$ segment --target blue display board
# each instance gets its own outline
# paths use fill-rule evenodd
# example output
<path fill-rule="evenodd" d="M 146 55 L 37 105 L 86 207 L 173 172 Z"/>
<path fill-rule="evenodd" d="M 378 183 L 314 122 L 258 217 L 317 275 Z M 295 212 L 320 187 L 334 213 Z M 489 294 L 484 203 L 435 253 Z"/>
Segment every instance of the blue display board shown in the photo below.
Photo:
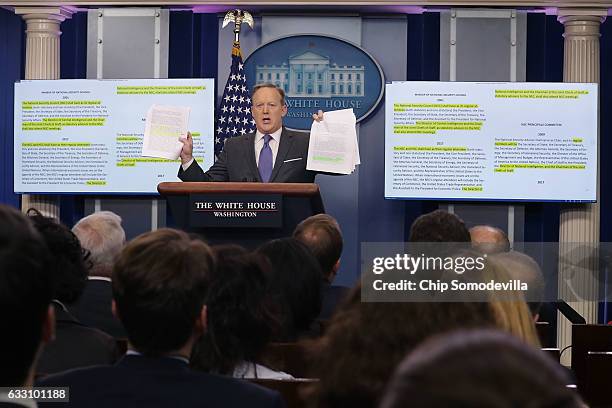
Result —
<path fill-rule="evenodd" d="M 398 199 L 547 201 L 595 202 L 597 195 L 598 84 L 578 83 L 479 83 L 457 82 L 396 82 L 386 85 L 385 138 L 385 197 Z"/>
<path fill-rule="evenodd" d="M 54 80 L 22 81 L 15 84 L 14 169 L 14 191 L 18 193 L 131 193 L 144 194 L 157 193 L 157 183 L 178 180 L 177 176 L 180 160 L 169 160 L 141 156 L 147 110 L 153 105 L 189 106 L 191 110 L 189 124 L 194 139 L 194 155 L 203 168 L 207 168 L 214 162 L 214 79 L 144 79 L 139 80 Z"/>

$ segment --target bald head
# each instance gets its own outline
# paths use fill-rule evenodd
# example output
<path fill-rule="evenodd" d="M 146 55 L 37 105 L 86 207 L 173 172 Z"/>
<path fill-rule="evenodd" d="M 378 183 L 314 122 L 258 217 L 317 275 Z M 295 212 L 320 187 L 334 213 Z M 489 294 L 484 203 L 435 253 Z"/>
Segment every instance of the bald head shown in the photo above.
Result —
<path fill-rule="evenodd" d="M 504 231 L 498 228 L 486 225 L 480 225 L 474 227 L 469 230 L 473 247 L 483 253 L 490 254 L 506 252 L 510 251 L 510 243 L 507 236 Z"/>

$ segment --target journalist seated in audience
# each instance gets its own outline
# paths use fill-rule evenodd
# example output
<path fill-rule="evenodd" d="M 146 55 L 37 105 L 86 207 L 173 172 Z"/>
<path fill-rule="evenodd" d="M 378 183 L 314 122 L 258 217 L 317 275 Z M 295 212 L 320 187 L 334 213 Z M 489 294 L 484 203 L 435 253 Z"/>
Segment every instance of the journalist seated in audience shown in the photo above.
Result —
<path fill-rule="evenodd" d="M 532 346 L 540 347 L 540 342 L 538 338 L 533 316 L 525 299 L 525 293 L 511 284 L 508 288 L 501 290 L 472 291 L 464 292 L 464 300 L 487 301 L 492 310 L 499 328 L 512 334 Z M 483 269 L 474 268 L 467 270 L 462 274 L 458 274 L 453 271 L 446 271 L 442 278 L 449 281 L 454 280 L 467 283 L 482 283 L 486 284 L 490 282 L 499 283 L 512 283 L 517 277 L 509 273 L 508 267 L 505 263 L 506 257 L 499 257 L 499 255 L 493 255 L 486 258 Z M 458 252 L 455 257 L 470 258 L 475 259 L 483 256 L 479 252 L 472 250 Z"/>
<path fill-rule="evenodd" d="M 437 210 L 420 216 L 412 223 L 409 235 L 409 242 L 423 242 L 428 243 L 436 242 L 441 243 L 445 242 L 450 243 L 470 243 L 471 239 L 469 231 L 466 227 L 464 222 L 456 215 L 443 210 Z"/>
<path fill-rule="evenodd" d="M 281 310 L 281 333 L 273 337 L 272 341 L 294 341 L 298 339 L 317 336 L 322 330 L 315 320 L 319 316 L 321 308 L 321 283 L 323 276 L 318 262 L 305 245 L 293 238 L 283 238 L 268 242 L 259 247 L 256 252 L 265 256 L 272 266 L 269 287 L 269 293 L 276 304 L 277 310 Z"/>
<path fill-rule="evenodd" d="M 332 284 L 340 267 L 340 259 L 343 248 L 343 239 L 339 224 L 333 217 L 327 214 L 317 214 L 302 221 L 296 228 L 293 233 L 293 237 L 306 245 L 318 261 L 321 267 L 323 274 L 323 280 L 321 285 L 322 299 L 322 305 L 320 314 L 318 318 L 323 321 L 328 320 L 336 309 L 338 305 L 348 294 L 349 288 Z"/>
<path fill-rule="evenodd" d="M 311 388 L 310 396 L 314 404 L 321 408 L 339 408 L 343 407 L 360 408 L 376 407 L 386 384 L 397 365 L 405 355 L 430 336 L 462 328 L 496 327 L 497 323 L 492 310 L 487 302 L 361 302 L 361 289 L 359 285 L 350 292 L 349 297 L 332 318 L 324 335 L 313 343 L 311 351 L 314 359 L 314 372 L 319 373 L 320 381 Z"/>
<path fill-rule="evenodd" d="M 205 333 L 196 345 L 191 362 L 193 368 L 208 372 L 227 375 L 237 378 L 255 378 L 284 379 L 293 378 L 290 374 L 276 371 L 257 363 L 273 332 L 278 329 L 279 323 L 274 306 L 267 294 L 267 288 L 269 276 L 269 265 L 260 255 L 250 254 L 238 245 L 212 247 L 218 266 L 212 276 L 209 293 L 206 301 L 208 313 L 208 325 Z"/>
<path fill-rule="evenodd" d="M 15 209 L 0 204 L 0 319 L 3 329 L 0 351 L 0 387 L 14 387 L 31 386 L 34 380 L 36 362 L 44 344 L 52 339 L 54 330 L 54 310 L 51 303 L 53 293 L 50 266 L 51 254 L 42 238 L 23 214 Z M 0 391 L 0 406 L 6 407 L 35 406 L 35 401 L 16 400 L 8 396 L 8 390 Z"/>
<path fill-rule="evenodd" d="M 533 320 L 538 321 L 541 308 L 543 304 L 545 289 L 545 282 L 543 274 L 537 262 L 529 256 L 523 253 L 516 251 L 508 251 L 510 252 L 499 253 L 494 255 L 490 258 L 499 264 L 507 273 L 511 279 L 516 279 L 526 283 L 528 288 L 524 293 L 525 299 L 533 316 Z"/>
<path fill-rule="evenodd" d="M 457 331 L 431 339 L 415 349 L 402 361 L 386 389 L 380 408 L 421 408 L 444 407 L 498 408 L 517 407 L 544 408 L 580 408 L 585 406 L 573 390 L 566 387 L 567 377 L 562 367 L 539 350 L 528 346 L 515 338 L 499 331 L 483 330 Z"/>
<path fill-rule="evenodd" d="M 73 370 L 43 379 L 41 386 L 70 386 L 70 402 L 57 405 L 64 407 L 283 407 L 283 401 L 278 393 L 235 379 L 193 371 L 188 367 L 193 345 L 206 329 L 208 312 L 205 301 L 209 287 L 210 276 L 215 267 L 213 254 L 208 246 L 200 240 L 192 239 L 184 232 L 168 229 L 161 229 L 139 236 L 125 246 L 113 269 L 113 308 L 125 327 L 129 342 L 127 354 L 115 366 L 102 366 Z"/>
<path fill-rule="evenodd" d="M 115 362 L 119 355 L 114 338 L 104 332 L 87 326 L 78 321 L 71 312 L 71 308 L 83 292 L 87 279 L 88 270 L 84 260 L 82 248 L 76 236 L 64 225 L 51 218 L 42 216 L 37 210 L 29 210 L 28 214 L 32 223 L 42 236 L 52 253 L 51 263 L 49 268 L 54 284 L 53 302 L 56 318 L 56 334 L 55 339 L 47 344 L 38 362 L 38 374 L 42 375 L 60 372 L 68 369 L 98 364 L 111 364 Z"/>
<path fill-rule="evenodd" d="M 89 275 L 84 292 L 71 309 L 76 318 L 84 324 L 100 329 L 117 338 L 126 338 L 126 333 L 118 319 L 114 317 L 111 310 L 112 294 L 111 276 L 113 264 L 125 244 L 126 238 L 125 232 L 121 224 L 121 217 L 111 211 L 100 211 L 85 217 L 78 221 L 72 229 L 73 233 L 77 236 L 84 250 L 89 251 L 90 256 L 88 260 L 91 264 Z"/>

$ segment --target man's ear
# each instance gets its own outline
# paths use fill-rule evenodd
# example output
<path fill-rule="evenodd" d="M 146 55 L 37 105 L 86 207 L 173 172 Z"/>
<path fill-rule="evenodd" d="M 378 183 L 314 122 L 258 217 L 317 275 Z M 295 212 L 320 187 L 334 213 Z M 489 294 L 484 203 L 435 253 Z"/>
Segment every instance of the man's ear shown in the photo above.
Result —
<path fill-rule="evenodd" d="M 41 341 L 44 343 L 49 343 L 55 339 L 55 310 L 53 305 L 49 305 L 46 314 L 42 327 L 42 336 Z"/>
<path fill-rule="evenodd" d="M 331 274 L 329 276 L 329 283 L 332 284 L 337 274 L 340 267 L 340 259 L 338 259 L 332 268 Z"/>
<path fill-rule="evenodd" d="M 117 307 L 116 303 L 114 299 L 112 299 L 111 305 L 111 309 L 113 316 L 119 320 L 121 320 Z"/>
<path fill-rule="evenodd" d="M 196 320 L 195 325 L 195 329 L 197 333 L 202 334 L 206 332 L 208 324 L 207 323 L 208 314 L 207 311 L 207 306 L 203 304 L 201 311 Z"/>
<path fill-rule="evenodd" d="M 284 117 L 286 116 L 288 112 L 288 108 L 286 104 L 284 105 L 283 106 L 281 112 L 281 116 Z"/>

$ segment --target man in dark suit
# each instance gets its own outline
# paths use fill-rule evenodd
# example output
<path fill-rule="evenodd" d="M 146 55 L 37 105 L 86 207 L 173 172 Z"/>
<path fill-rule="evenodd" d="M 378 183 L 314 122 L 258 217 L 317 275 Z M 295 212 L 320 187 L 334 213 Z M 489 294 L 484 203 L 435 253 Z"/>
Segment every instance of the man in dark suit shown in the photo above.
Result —
<path fill-rule="evenodd" d="M 29 210 L 30 219 L 53 254 L 48 269 L 54 282 L 53 302 L 56 318 L 55 338 L 46 345 L 38 361 L 37 374 L 50 374 L 74 368 L 87 366 L 95 364 L 112 364 L 118 359 L 118 352 L 115 340 L 108 334 L 80 323 L 72 314 L 70 310 L 82 293 L 85 287 L 88 270 L 84 261 L 82 248 L 76 236 L 64 225 L 52 218 L 43 216 L 35 210 Z"/>
<path fill-rule="evenodd" d="M 193 157 L 193 141 L 190 134 L 182 141 L 184 145 L 180 155 L 181 161 L 178 176 L 182 181 L 288 182 L 313 183 L 317 172 L 306 170 L 309 139 L 309 135 L 288 130 L 283 127 L 283 118 L 287 113 L 284 91 L 272 84 L 261 84 L 254 87 L 252 95 L 252 105 L 251 112 L 257 128 L 257 132 L 227 139 L 222 153 L 208 171 L 204 172 Z M 312 117 L 318 121 L 322 120 L 324 112 L 320 111 Z"/>
<path fill-rule="evenodd" d="M 16 209 L 0 204 L 0 322 L 2 322 L 2 340 L 0 348 L 0 387 L 13 387 L 32 386 L 37 358 L 44 344 L 53 337 L 54 327 L 54 312 L 51 306 L 52 292 L 52 276 L 48 269 L 51 255 L 41 236 L 36 232 L 26 217 Z M 11 398 L 7 389 L 0 390 L 0 407 L 10 407 L 35 406 L 35 401 Z"/>
<path fill-rule="evenodd" d="M 46 375 L 60 372 L 68 369 L 101 364 L 113 364 L 119 357 L 121 353 L 113 337 L 102 331 L 85 325 L 75 318 L 60 301 L 54 300 L 53 304 L 56 318 L 56 338 L 47 344 L 38 361 L 37 370 L 37 375 Z"/>
<path fill-rule="evenodd" d="M 343 240 L 341 231 L 337 220 L 331 216 L 326 214 L 317 214 L 302 221 L 296 228 L 293 234 L 294 238 L 302 242 L 308 247 L 320 264 L 323 275 L 321 287 L 322 300 L 321 311 L 318 319 L 324 321 L 330 319 L 337 306 L 348 294 L 349 288 L 332 284 L 340 266 L 340 259 L 343 247 Z"/>
<path fill-rule="evenodd" d="M 113 271 L 113 310 L 120 318 L 128 334 L 129 346 L 127 354 L 114 366 L 101 366 L 74 370 L 46 378 L 39 384 L 45 386 L 70 386 L 70 402 L 57 405 L 63 407 L 229 407 L 261 407 L 282 408 L 284 404 L 278 393 L 235 379 L 190 371 L 189 362 L 193 346 L 207 327 L 207 308 L 205 303 L 214 261 L 210 248 L 202 241 L 190 238 L 185 232 L 168 229 L 160 229 L 140 236 L 127 244 L 115 264 Z"/>

